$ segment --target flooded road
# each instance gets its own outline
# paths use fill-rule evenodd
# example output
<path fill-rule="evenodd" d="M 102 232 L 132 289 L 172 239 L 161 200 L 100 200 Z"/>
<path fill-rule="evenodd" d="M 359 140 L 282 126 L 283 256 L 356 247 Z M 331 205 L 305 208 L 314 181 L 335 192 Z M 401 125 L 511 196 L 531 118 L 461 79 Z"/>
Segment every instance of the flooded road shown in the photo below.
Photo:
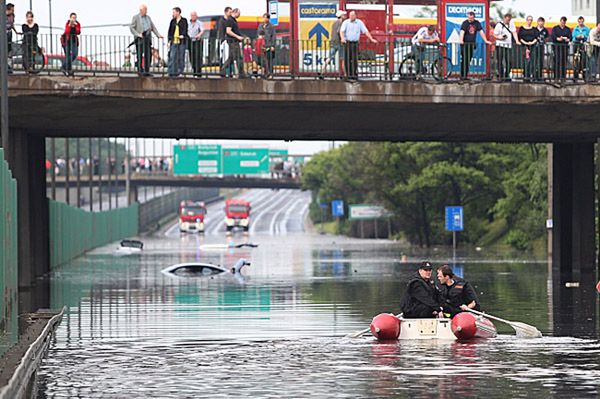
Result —
<path fill-rule="evenodd" d="M 421 342 L 377 343 L 369 336 L 351 340 L 344 335 L 367 327 L 372 316 L 382 312 L 399 312 L 398 304 L 406 281 L 423 255 L 393 242 L 317 235 L 305 223 L 310 195 L 302 192 L 252 190 L 240 196 L 253 202 L 251 232 L 225 236 L 223 202 L 209 206 L 206 235 L 180 235 L 175 224 L 145 240 L 144 253 L 137 257 L 114 257 L 114 245 L 96 250 L 53 273 L 52 279 L 52 307 L 67 306 L 68 311 L 38 375 L 38 398 L 49 397 L 211 397 L 268 397 L 277 398 L 332 397 L 347 398 L 426 397 L 598 397 L 600 384 L 600 345 L 594 332 L 566 337 L 553 336 L 553 323 L 549 303 L 547 264 L 533 261 L 493 261 L 485 251 L 460 262 L 456 269 L 474 284 L 485 311 L 512 320 L 520 320 L 536 326 L 547 336 L 538 340 L 516 339 L 511 328 L 495 322 L 500 334 L 497 339 L 475 342 Z M 224 276 L 182 278 L 165 275 L 160 270 L 175 263 L 201 261 L 230 267 L 240 258 L 246 258 L 253 264 L 243 270 L 244 277 Z M 436 265 L 448 258 L 442 249 L 429 255 Z M 243 241 L 258 244 L 259 248 L 229 248 Z"/>

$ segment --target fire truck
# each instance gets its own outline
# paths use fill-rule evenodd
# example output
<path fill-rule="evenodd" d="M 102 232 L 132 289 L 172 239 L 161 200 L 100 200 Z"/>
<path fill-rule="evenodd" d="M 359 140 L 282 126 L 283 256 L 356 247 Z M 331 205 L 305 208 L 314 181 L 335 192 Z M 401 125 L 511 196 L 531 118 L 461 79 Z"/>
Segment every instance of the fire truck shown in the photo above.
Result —
<path fill-rule="evenodd" d="M 180 232 L 186 232 L 190 233 L 195 232 L 204 232 L 204 222 L 207 210 L 204 202 L 182 201 L 180 205 L 179 214 L 179 226 Z"/>
<path fill-rule="evenodd" d="M 231 199 L 225 201 L 225 222 L 227 231 L 231 231 L 236 227 L 248 232 L 250 221 L 250 213 L 251 207 L 250 202 L 243 200 L 235 199 Z"/>

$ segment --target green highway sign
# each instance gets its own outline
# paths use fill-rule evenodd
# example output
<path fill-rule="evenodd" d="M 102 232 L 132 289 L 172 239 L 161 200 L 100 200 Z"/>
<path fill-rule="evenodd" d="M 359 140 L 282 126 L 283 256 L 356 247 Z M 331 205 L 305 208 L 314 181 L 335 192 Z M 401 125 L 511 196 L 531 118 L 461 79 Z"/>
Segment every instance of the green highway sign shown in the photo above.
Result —
<path fill-rule="evenodd" d="M 220 145 L 174 145 L 174 164 L 173 169 L 174 175 L 215 175 L 222 174 L 222 150 Z"/>
<path fill-rule="evenodd" d="M 246 175 L 251 174 L 268 174 L 270 161 L 269 150 L 260 148 L 227 148 L 222 150 L 223 170 L 223 174 L 227 175 L 238 174 Z"/>
<path fill-rule="evenodd" d="M 269 152 L 270 157 L 272 162 L 285 161 L 289 160 L 288 159 L 288 155 L 289 153 L 287 149 L 270 149 Z"/>

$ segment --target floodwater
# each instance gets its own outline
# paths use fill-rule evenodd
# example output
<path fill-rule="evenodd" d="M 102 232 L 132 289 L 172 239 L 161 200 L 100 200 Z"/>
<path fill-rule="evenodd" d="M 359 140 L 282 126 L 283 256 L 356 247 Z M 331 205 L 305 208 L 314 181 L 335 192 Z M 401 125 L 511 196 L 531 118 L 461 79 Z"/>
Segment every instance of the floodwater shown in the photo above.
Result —
<path fill-rule="evenodd" d="M 307 192 L 254 190 L 241 195 L 253 201 L 253 224 L 249 234 L 224 235 L 222 203 L 209 207 L 207 235 L 180 235 L 175 225 L 146 239 L 142 256 L 113 257 L 114 245 L 96 250 L 53 273 L 51 284 L 52 307 L 67 306 L 67 312 L 37 376 L 37 397 L 153 397 L 157 398 L 202 397 L 302 398 L 311 397 L 366 398 L 501 397 L 598 397 L 600 382 L 600 344 L 594 331 L 565 336 L 554 335 L 556 314 L 548 297 L 547 268 L 546 262 L 490 260 L 484 249 L 461 260 L 456 269 L 474 284 L 486 312 L 535 325 L 546 335 L 540 339 L 517 339 L 511 328 L 497 323 L 499 338 L 477 342 L 415 341 L 380 344 L 368 335 L 354 340 L 344 335 L 367 327 L 372 316 L 382 312 L 399 312 L 398 304 L 406 279 L 423 255 L 391 242 L 380 240 L 360 240 L 317 234 L 304 225 L 309 196 Z M 232 266 L 240 257 L 252 261 L 241 279 L 229 275 L 213 277 L 173 277 L 161 273 L 162 269 L 175 263 L 200 261 Z M 447 259 L 448 254 L 440 250 L 429 255 L 436 264 Z M 228 248 L 229 243 L 259 243 L 259 248 Z"/>

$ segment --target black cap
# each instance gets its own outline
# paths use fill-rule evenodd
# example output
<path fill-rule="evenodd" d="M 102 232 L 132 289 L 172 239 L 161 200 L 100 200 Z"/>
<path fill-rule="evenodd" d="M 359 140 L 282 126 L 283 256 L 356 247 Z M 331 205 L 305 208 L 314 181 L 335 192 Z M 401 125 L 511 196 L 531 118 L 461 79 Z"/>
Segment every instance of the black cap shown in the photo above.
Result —
<path fill-rule="evenodd" d="M 422 262 L 419 268 L 419 269 L 428 270 L 432 270 L 433 268 L 433 267 L 430 262 L 427 261 L 423 261 L 425 262 Z"/>

